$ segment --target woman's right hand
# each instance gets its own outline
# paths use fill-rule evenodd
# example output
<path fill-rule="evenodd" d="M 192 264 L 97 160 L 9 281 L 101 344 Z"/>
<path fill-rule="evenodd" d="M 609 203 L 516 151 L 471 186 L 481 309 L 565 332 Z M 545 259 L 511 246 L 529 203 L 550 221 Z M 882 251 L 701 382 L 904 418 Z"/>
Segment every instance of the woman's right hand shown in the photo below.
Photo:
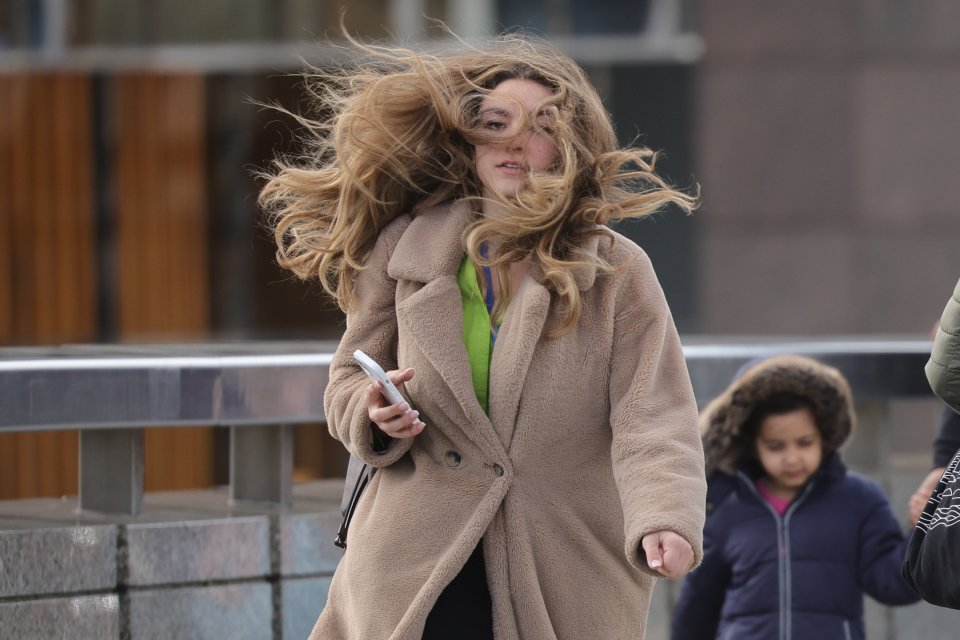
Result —
<path fill-rule="evenodd" d="M 419 412 L 412 409 L 407 402 L 390 405 L 382 393 L 383 387 L 381 381 L 371 382 L 367 389 L 367 405 L 369 418 L 387 435 L 394 438 L 412 438 L 419 434 L 423 429 L 425 425 L 419 418 Z M 404 383 L 412 379 L 415 373 L 413 369 L 409 368 L 405 370 L 390 370 L 387 374 L 396 387 L 405 395 Z"/>

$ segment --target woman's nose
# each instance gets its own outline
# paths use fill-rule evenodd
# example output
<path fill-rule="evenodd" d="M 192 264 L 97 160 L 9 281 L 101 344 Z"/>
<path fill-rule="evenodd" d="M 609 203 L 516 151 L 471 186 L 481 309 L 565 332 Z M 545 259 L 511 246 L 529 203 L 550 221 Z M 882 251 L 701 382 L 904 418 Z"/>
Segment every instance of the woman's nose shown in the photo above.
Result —
<path fill-rule="evenodd" d="M 516 134 L 506 142 L 511 149 L 520 149 L 524 147 L 531 136 L 532 132 L 528 127 L 516 133 Z"/>

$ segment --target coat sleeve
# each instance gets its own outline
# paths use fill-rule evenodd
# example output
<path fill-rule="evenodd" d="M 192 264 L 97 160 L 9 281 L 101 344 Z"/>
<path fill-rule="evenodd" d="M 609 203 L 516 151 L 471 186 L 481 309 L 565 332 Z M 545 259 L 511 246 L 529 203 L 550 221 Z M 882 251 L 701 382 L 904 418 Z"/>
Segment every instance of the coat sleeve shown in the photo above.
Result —
<path fill-rule="evenodd" d="M 946 467 L 955 454 L 960 448 L 960 414 L 946 405 L 942 412 L 937 433 L 932 446 L 934 468 L 941 467 Z"/>
<path fill-rule="evenodd" d="M 715 638 L 718 630 L 727 589 L 731 578 L 731 569 L 725 558 L 722 527 L 716 523 L 719 515 L 715 513 L 707 521 L 704 532 L 702 564 L 684 578 L 679 598 L 672 613 L 671 640 L 704 640 Z"/>
<path fill-rule="evenodd" d="M 892 605 L 906 605 L 920 600 L 901 576 L 901 565 L 906 552 L 908 540 L 907 535 L 902 531 L 894 513 L 885 497 L 878 487 L 873 487 L 878 495 L 871 502 L 874 506 L 868 513 L 861 527 L 860 542 L 860 552 L 858 560 L 858 575 L 859 583 L 864 592 L 883 604 Z"/>
<path fill-rule="evenodd" d="M 649 568 L 640 544 L 644 535 L 661 530 L 673 531 L 687 540 L 693 548 L 696 566 L 701 561 L 706 489 L 703 451 L 697 425 L 697 409 L 679 338 L 663 293 L 648 258 L 638 249 L 630 264 L 616 275 L 619 279 L 610 376 L 610 398 L 612 434 L 612 465 L 625 519 L 625 552 L 628 560 L 636 569 L 659 575 Z"/>
<path fill-rule="evenodd" d="M 373 437 L 376 426 L 369 420 L 365 399 L 369 379 L 352 358 L 354 350 L 361 349 L 388 371 L 397 367 L 397 324 L 395 312 L 395 297 L 396 283 L 387 276 L 387 266 L 394 247 L 410 219 L 405 216 L 394 221 L 382 231 L 364 269 L 359 273 L 355 287 L 356 299 L 355 310 L 347 315 L 346 330 L 332 359 L 329 381 L 324 394 L 324 407 L 331 436 L 342 442 L 347 449 L 365 463 L 378 467 L 388 466 L 408 452 L 413 442 L 412 438 L 389 440 L 387 446 L 374 446 Z"/>
<path fill-rule="evenodd" d="M 930 358 L 925 369 L 929 383 L 935 394 L 955 410 L 960 412 L 960 280 L 957 285 L 943 312 L 940 324 L 935 337 Z"/>

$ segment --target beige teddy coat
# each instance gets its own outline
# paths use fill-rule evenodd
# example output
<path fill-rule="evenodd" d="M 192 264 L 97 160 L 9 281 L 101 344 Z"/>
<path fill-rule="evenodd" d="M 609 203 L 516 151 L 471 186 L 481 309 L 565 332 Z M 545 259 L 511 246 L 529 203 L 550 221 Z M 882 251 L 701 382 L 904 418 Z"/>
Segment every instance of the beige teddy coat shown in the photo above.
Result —
<path fill-rule="evenodd" d="M 592 239 L 584 249 L 619 268 L 610 275 L 585 267 L 575 274 L 583 299 L 583 312 L 573 331 L 553 339 L 546 332 L 557 317 L 556 299 L 537 280 L 539 269 L 533 265 L 514 295 L 502 323 L 490 365 L 489 418 L 476 399 L 462 334 L 462 303 L 456 275 L 464 253 L 459 238 L 473 214 L 463 202 L 396 219 L 382 232 L 357 284 L 357 303 L 332 363 L 325 403 L 330 432 L 362 460 L 381 468 L 360 501 L 349 531 L 349 545 L 332 580 L 327 603 L 310 637 L 325 640 L 419 639 L 434 601 L 460 570 L 482 537 L 496 636 L 498 640 L 642 639 L 655 575 L 647 566 L 639 543 L 646 533 L 670 529 L 687 539 L 701 559 L 706 487 L 696 407 L 678 336 L 660 287 L 647 257 L 634 243 L 616 234 Z M 427 427 L 415 438 L 395 440 L 383 454 L 373 451 L 365 398 L 368 380 L 350 356 L 359 347 L 388 369 L 413 367 L 416 372 L 406 391 Z"/>

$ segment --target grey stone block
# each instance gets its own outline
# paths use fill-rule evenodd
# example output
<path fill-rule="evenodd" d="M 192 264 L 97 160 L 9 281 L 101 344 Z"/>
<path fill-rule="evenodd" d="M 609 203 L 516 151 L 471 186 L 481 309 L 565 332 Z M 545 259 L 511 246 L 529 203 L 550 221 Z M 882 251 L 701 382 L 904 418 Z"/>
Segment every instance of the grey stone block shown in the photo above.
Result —
<path fill-rule="evenodd" d="M 836 333 L 855 333 L 864 312 L 858 305 L 860 291 L 854 273 L 856 239 L 829 232 L 749 233 L 733 231 L 712 234 L 702 239 L 702 265 L 710 265 L 702 272 L 703 332 L 717 334 L 818 335 Z"/>
<path fill-rule="evenodd" d="M 915 604 L 903 607 L 897 607 L 891 611 L 891 619 L 889 624 L 891 632 L 888 637 L 900 640 L 910 640 L 922 638 L 956 638 L 958 634 L 957 626 L 960 615 L 956 610 L 940 607 L 924 602 L 920 602 Z"/>
<path fill-rule="evenodd" d="M 166 640 L 220 640 L 227 637 L 233 640 L 273 640 L 272 590 L 270 584 L 262 581 L 238 584 L 136 591 L 130 592 L 130 639 L 135 640 L 153 640 L 159 638 Z"/>
<path fill-rule="evenodd" d="M 293 513 L 279 516 L 278 529 L 278 547 L 280 555 L 280 573 L 285 576 L 319 574 L 332 574 L 340 560 L 343 552 L 333 544 L 341 518 L 339 510 L 331 504 L 326 511 L 317 513 Z"/>
<path fill-rule="evenodd" d="M 851 38 L 858 18 L 854 3 L 829 0 L 796 0 L 771 3 L 765 0 L 705 0 L 697 3 L 700 31 L 706 42 L 708 55 L 721 58 L 735 56 L 751 60 L 768 59 L 772 57 L 793 58 L 800 56 L 833 57 L 850 52 L 857 43 Z"/>
<path fill-rule="evenodd" d="M 307 638 L 326 602 L 331 581 L 328 576 L 318 578 L 289 578 L 281 581 L 282 605 L 282 631 L 284 639 L 298 639 Z"/>
<path fill-rule="evenodd" d="M 873 0 L 860 3 L 861 9 L 856 13 L 859 36 L 868 55 L 919 54 L 946 56 L 955 55 L 960 49 L 960 32 L 956 27 L 960 18 L 960 5 L 953 0 L 929 0 L 921 3 L 911 0 Z"/>
<path fill-rule="evenodd" d="M 809 64 L 771 65 L 759 66 L 704 66 L 698 88 L 697 121 L 698 178 L 703 186 L 704 212 L 697 220 L 704 225 L 749 224 L 751 229 L 807 228 L 816 224 L 832 230 L 840 217 L 851 211 L 856 200 L 851 184 L 856 168 L 857 113 L 852 107 L 855 77 L 851 69 L 842 65 L 823 67 Z M 829 151 L 824 150 L 824 140 L 830 140 Z"/>
<path fill-rule="evenodd" d="M 17 602 L 0 603 L 0 638 L 23 640 L 107 640 L 120 637 L 120 622 L 118 597 L 114 595 L 88 595 L 69 598 L 55 598 Z"/>
<path fill-rule="evenodd" d="M 269 522 L 267 516 L 126 525 L 126 540 L 125 567 L 121 569 L 127 585 L 141 586 L 224 580 L 264 576 L 270 574 Z"/>
<path fill-rule="evenodd" d="M 27 520 L 14 524 L 9 520 L 3 520 L 0 532 L 0 597 L 9 597 L 112 589 L 116 584 L 116 565 L 117 533 L 115 525 L 87 525 L 52 527 L 49 523 Z"/>
<path fill-rule="evenodd" d="M 678 588 L 680 583 L 664 579 L 658 579 L 651 599 L 645 635 L 645 640 L 669 640 L 673 606 L 679 593 Z"/>
<path fill-rule="evenodd" d="M 856 175 L 861 215 L 876 227 L 910 231 L 920 228 L 956 229 L 957 209 L 955 195 L 943 186 L 954 183 L 960 160 L 960 130 L 955 126 L 956 114 L 960 106 L 960 69 L 956 64 L 928 65 L 876 64 L 860 72 L 855 88 L 856 129 L 859 134 L 853 141 L 860 168 Z"/>

